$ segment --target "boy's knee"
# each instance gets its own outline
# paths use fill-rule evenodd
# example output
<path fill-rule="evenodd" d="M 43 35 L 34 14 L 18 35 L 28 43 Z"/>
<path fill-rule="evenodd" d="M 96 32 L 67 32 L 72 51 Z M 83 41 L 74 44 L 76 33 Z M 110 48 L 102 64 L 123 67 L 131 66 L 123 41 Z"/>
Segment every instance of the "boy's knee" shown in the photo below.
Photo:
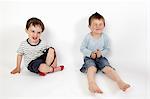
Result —
<path fill-rule="evenodd" d="M 50 47 L 48 51 L 49 52 L 50 52 L 54 53 L 55 51 L 56 50 L 52 47 Z"/>
<path fill-rule="evenodd" d="M 107 74 L 108 73 L 110 73 L 114 70 L 109 66 L 105 66 L 102 71 Z"/>
<path fill-rule="evenodd" d="M 40 64 L 39 68 L 37 69 L 41 72 L 45 72 L 46 64 Z"/>
<path fill-rule="evenodd" d="M 92 66 L 88 67 L 88 69 L 89 73 L 90 71 L 95 72 L 97 71 L 97 68 L 95 66 Z"/>
<path fill-rule="evenodd" d="M 51 50 L 55 51 L 55 48 L 51 47 L 48 49 Z"/>

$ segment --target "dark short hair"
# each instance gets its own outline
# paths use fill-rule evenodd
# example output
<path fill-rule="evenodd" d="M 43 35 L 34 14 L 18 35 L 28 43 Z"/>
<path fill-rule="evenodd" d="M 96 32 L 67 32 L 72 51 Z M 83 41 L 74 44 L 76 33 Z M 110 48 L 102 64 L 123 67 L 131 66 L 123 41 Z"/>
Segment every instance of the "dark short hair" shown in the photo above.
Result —
<path fill-rule="evenodd" d="M 40 25 L 41 29 L 42 27 L 42 32 L 43 32 L 45 28 L 43 22 L 39 19 L 35 17 L 31 17 L 33 18 L 28 19 L 26 25 L 26 27 L 27 31 L 30 26 L 30 25 L 37 26 L 35 25 Z"/>
<path fill-rule="evenodd" d="M 102 19 L 105 27 L 105 20 L 103 16 L 96 12 L 97 13 L 92 14 L 89 18 L 89 24 L 90 26 L 93 19 L 98 19 L 98 20 Z"/>

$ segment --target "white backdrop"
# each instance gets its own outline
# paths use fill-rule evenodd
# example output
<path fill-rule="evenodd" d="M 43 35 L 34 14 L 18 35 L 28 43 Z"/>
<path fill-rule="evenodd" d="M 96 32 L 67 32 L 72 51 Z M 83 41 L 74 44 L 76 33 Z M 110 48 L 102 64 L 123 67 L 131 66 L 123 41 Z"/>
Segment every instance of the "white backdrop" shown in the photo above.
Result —
<path fill-rule="evenodd" d="M 80 52 L 80 45 L 85 35 L 89 32 L 88 23 L 88 19 L 91 14 L 97 12 L 103 15 L 106 21 L 106 26 L 105 31 L 109 36 L 111 43 L 112 53 L 109 59 L 112 65 L 116 65 L 115 68 L 119 68 L 122 74 L 127 74 L 129 70 L 132 75 L 141 74 L 142 76 L 147 77 L 147 71 L 148 67 L 147 60 L 147 47 L 148 43 L 147 30 L 146 25 L 147 27 L 147 13 L 146 7 L 144 2 L 134 2 L 130 3 L 126 2 L 120 3 L 122 2 L 112 2 L 108 3 L 104 2 L 86 2 L 88 3 L 82 2 L 37 2 L 31 1 L 33 2 L 0 2 L 0 23 L 1 21 L 0 28 L 0 69 L 2 76 L 2 85 L 5 85 L 5 81 L 3 78 L 15 66 L 16 60 L 16 51 L 21 41 L 26 39 L 27 35 L 24 30 L 25 30 L 25 25 L 27 20 L 32 17 L 36 17 L 41 19 L 44 23 L 46 28 L 42 36 L 42 39 L 46 39 L 57 51 L 58 61 L 59 64 L 64 64 L 66 68 L 74 69 L 78 70 L 81 66 L 83 62 L 82 59 L 82 55 Z M 143 78 L 143 90 L 145 90 L 141 95 L 145 95 L 146 89 L 146 85 L 147 79 Z M 132 96 L 136 96 L 135 94 Z"/>
<path fill-rule="evenodd" d="M 33 17 L 37 17 L 41 19 L 44 23 L 46 27 L 46 29 L 43 34 L 43 37 L 48 40 L 50 44 L 58 50 L 59 56 L 61 62 L 68 62 L 68 58 L 70 63 L 71 63 L 78 59 L 79 50 L 80 44 L 84 36 L 89 32 L 88 25 L 88 17 L 97 11 L 105 17 L 106 21 L 106 32 L 110 37 L 112 44 L 112 54 L 113 60 L 118 61 L 136 62 L 145 63 L 146 57 L 146 8 L 144 4 L 134 3 L 92 3 L 94 4 L 88 3 L 36 3 L 32 2 L 24 3 L 20 3 L 14 2 L 16 3 L 1 3 L 1 23 L 3 23 L 1 27 L 0 41 L 1 45 L 1 55 L 6 57 L 1 58 L 5 62 L 8 58 L 13 61 L 14 61 L 15 52 L 19 45 L 20 41 L 24 40 L 28 37 L 25 32 L 25 26 L 27 19 Z M 139 67 L 136 66 L 134 67 L 143 69 L 143 66 Z"/>

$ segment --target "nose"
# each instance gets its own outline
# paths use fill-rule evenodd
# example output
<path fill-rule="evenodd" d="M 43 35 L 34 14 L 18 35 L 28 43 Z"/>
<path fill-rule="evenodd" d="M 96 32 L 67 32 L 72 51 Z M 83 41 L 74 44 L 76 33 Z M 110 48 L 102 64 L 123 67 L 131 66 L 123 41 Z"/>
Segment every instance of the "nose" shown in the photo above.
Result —
<path fill-rule="evenodd" d="M 96 25 L 96 28 L 100 27 L 97 23 Z"/>
<path fill-rule="evenodd" d="M 38 33 L 34 33 L 34 37 L 37 37 L 38 35 Z"/>

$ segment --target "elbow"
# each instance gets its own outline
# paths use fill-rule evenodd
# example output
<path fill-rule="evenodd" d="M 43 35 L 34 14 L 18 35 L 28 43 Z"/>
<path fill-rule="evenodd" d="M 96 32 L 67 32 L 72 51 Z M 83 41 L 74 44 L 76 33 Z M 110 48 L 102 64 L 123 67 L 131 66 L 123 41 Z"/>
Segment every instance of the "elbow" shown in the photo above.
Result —
<path fill-rule="evenodd" d="M 80 51 L 81 52 L 83 52 L 83 48 L 81 46 Z"/>

